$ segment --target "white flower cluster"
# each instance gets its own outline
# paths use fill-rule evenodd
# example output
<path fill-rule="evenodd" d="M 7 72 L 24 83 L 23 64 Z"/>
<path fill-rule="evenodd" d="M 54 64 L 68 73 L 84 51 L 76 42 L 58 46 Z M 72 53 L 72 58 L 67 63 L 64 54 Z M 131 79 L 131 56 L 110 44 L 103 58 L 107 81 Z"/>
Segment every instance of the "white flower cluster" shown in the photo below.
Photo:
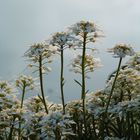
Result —
<path fill-rule="evenodd" d="M 35 81 L 34 80 L 31 76 L 27 75 L 23 75 L 19 76 L 19 77 L 16 81 L 16 86 L 20 88 L 20 89 L 24 89 L 22 88 L 25 87 L 31 90 L 34 89 L 35 85 Z"/>
<path fill-rule="evenodd" d="M 113 115 L 116 115 L 114 116 L 118 117 L 122 119 L 124 116 L 124 118 L 127 117 L 128 113 L 132 113 L 132 111 L 134 115 L 135 113 L 134 117 L 136 117 L 140 112 L 140 100 L 138 99 L 134 99 L 130 101 L 126 101 L 120 102 L 117 104 L 110 107 L 109 112 L 110 113 Z M 139 121 L 138 119 L 137 121 Z"/>
<path fill-rule="evenodd" d="M 7 109 L 5 108 L 10 108 L 14 105 L 18 103 L 18 100 L 15 95 L 15 91 L 12 85 L 11 85 L 6 81 L 0 81 L 0 110 Z"/>
<path fill-rule="evenodd" d="M 115 89 L 114 90 L 112 99 L 116 101 L 114 102 L 121 102 L 123 100 L 130 100 L 131 98 L 135 98 L 140 92 L 140 73 L 137 71 L 131 68 L 125 68 L 127 69 L 122 70 L 124 69 L 120 70 L 118 77 L 117 76 L 117 80 L 115 85 Z M 111 90 L 113 84 L 114 78 L 113 76 L 108 82 L 105 89 L 106 93 L 108 93 L 109 94 Z"/>
<path fill-rule="evenodd" d="M 127 66 L 136 70 L 140 71 L 140 53 L 136 53 L 127 63 Z"/>
<path fill-rule="evenodd" d="M 26 110 L 24 109 L 19 108 L 18 105 L 15 106 L 9 109 L 6 109 L 5 112 L 10 118 L 11 116 L 11 120 L 13 118 L 21 118 L 24 116 L 22 115 L 26 113 Z"/>
<path fill-rule="evenodd" d="M 61 140 L 66 139 L 67 136 L 70 135 L 74 135 L 76 134 L 72 133 L 71 126 L 72 124 L 76 124 L 75 123 L 67 113 L 67 115 L 63 115 L 61 112 L 57 111 L 52 113 L 51 113 L 48 115 L 43 117 L 41 123 L 40 121 L 41 128 L 43 133 L 41 135 L 43 139 L 50 139 L 54 140 L 59 137 L 60 137 L 60 133 L 62 135 L 61 138 Z"/>
<path fill-rule="evenodd" d="M 73 48 L 77 46 L 79 46 L 83 43 L 79 41 L 81 40 L 76 39 L 74 36 L 73 36 L 67 32 L 58 32 L 56 33 L 48 40 L 46 42 L 51 45 L 58 48 L 57 50 L 60 51 L 61 49 L 70 48 L 72 47 Z"/>
<path fill-rule="evenodd" d="M 102 66 L 101 63 L 100 59 L 99 58 L 95 58 L 91 55 L 87 54 L 85 56 L 85 72 L 86 74 L 90 72 L 92 72 L 98 68 Z M 80 73 L 81 75 L 82 65 L 82 55 L 77 55 L 77 57 L 73 60 L 72 64 L 72 68 L 71 71 L 74 71 L 76 73 Z"/>
<path fill-rule="evenodd" d="M 83 122 L 83 113 L 82 104 L 82 100 L 74 100 L 72 101 L 68 103 L 67 102 L 66 110 L 69 114 L 70 113 L 71 116 L 76 115 L 79 121 Z"/>
<path fill-rule="evenodd" d="M 38 96 L 35 96 L 26 100 L 25 101 L 25 102 L 27 109 L 31 111 L 32 112 L 36 113 L 43 110 L 44 108 L 43 104 L 41 100 Z"/>
<path fill-rule="evenodd" d="M 90 114 L 94 116 L 95 119 L 99 119 L 101 116 L 105 111 L 105 102 L 107 98 L 107 96 L 104 92 L 104 90 L 99 90 L 101 91 L 98 91 L 94 93 L 87 94 L 86 99 L 87 109 Z"/>
<path fill-rule="evenodd" d="M 52 55 L 53 54 L 57 52 L 57 48 L 53 46 L 52 48 L 52 46 L 45 43 L 38 43 L 36 44 L 30 46 L 30 47 L 25 54 L 25 57 L 28 57 L 31 61 L 36 62 L 38 62 L 40 57 L 40 55 L 42 59 L 46 59 L 44 58 L 50 59 Z"/>
<path fill-rule="evenodd" d="M 24 116 L 24 121 L 25 119 L 24 126 L 24 130 L 23 134 L 24 138 L 29 139 L 35 139 L 37 140 L 42 139 L 41 136 L 41 128 L 40 123 L 44 115 L 45 117 L 46 113 L 43 111 L 42 113 L 41 111 L 36 113 L 32 112 L 28 111 L 30 112 L 26 112 Z"/>
<path fill-rule="evenodd" d="M 0 81 L 0 93 L 8 93 L 9 94 L 13 92 L 13 90 L 12 85 L 11 85 L 6 81 Z"/>
<path fill-rule="evenodd" d="M 121 44 L 114 45 L 116 46 L 108 50 L 108 52 L 113 53 L 114 57 L 117 57 L 122 58 L 126 56 L 131 56 L 135 54 L 135 53 L 132 47 L 129 45 L 121 43 Z"/>
<path fill-rule="evenodd" d="M 103 35 L 102 31 L 98 29 L 97 25 L 93 22 L 85 21 L 81 21 L 73 25 L 69 28 L 69 31 L 70 33 L 75 35 L 75 36 L 84 38 L 86 35 L 86 43 L 93 42 L 93 43 L 96 42 L 97 39 L 101 37 L 103 37 Z M 79 38 L 80 40 L 82 39 L 80 38 Z"/>
<path fill-rule="evenodd" d="M 35 113 L 42 111 L 40 112 L 44 111 L 44 106 L 42 102 L 40 97 L 39 96 L 35 96 L 33 97 L 32 97 L 28 99 L 25 100 L 26 108 L 32 112 Z M 46 99 L 47 103 L 46 101 L 49 111 L 49 112 L 62 111 L 62 104 L 57 104 L 50 102 L 48 102 L 47 96 Z"/>
<path fill-rule="evenodd" d="M 128 61 L 126 65 L 122 68 L 118 67 L 117 75 L 116 77 L 112 76 L 108 81 L 106 87 L 102 90 L 89 93 L 85 89 L 86 84 L 85 78 L 88 78 L 88 73 L 92 72 L 101 66 L 100 60 L 87 53 L 87 43 L 91 42 L 95 42 L 98 38 L 102 36 L 101 32 L 94 23 L 86 21 L 82 21 L 75 24 L 69 28 L 69 31 L 57 33 L 44 43 L 33 44 L 25 54 L 33 63 L 29 66 L 31 67 L 35 66 L 40 73 L 40 79 L 43 79 L 41 71 L 42 72 L 51 70 L 44 64 L 52 62 L 51 57 L 54 54 L 64 50 L 64 49 L 74 47 L 80 47 L 83 53 L 75 58 L 72 63 L 72 71 L 82 74 L 82 85 L 79 81 L 75 80 L 82 88 L 82 93 L 85 93 L 84 99 L 70 101 L 64 105 L 51 102 L 48 101 L 47 97 L 36 96 L 26 99 L 23 106 L 24 95 L 25 91 L 35 89 L 34 80 L 31 76 L 21 75 L 16 81 L 16 88 L 20 88 L 23 94 L 21 102 L 18 100 L 13 87 L 6 81 L 0 81 L 0 139 L 14 140 L 18 139 L 33 140 L 73 140 L 75 139 L 80 140 L 84 139 L 107 140 L 121 140 L 128 139 L 130 140 L 139 139 L 140 135 L 140 63 L 140 53 L 135 54 L 134 51 L 130 45 L 122 44 L 118 44 L 108 52 L 113 53 L 115 57 L 121 58 L 120 60 L 127 55 L 131 56 L 134 55 L 134 57 Z M 111 100 L 108 106 L 108 99 L 109 99 Z M 106 110 L 107 104 L 109 109 Z M 44 100 L 46 104 L 44 108 Z M 65 112 L 63 110 L 65 105 Z M 62 77 L 62 83 L 64 78 Z"/>
<path fill-rule="evenodd" d="M 82 32 L 91 33 L 96 31 L 96 25 L 92 22 L 87 22 L 89 21 L 85 22 L 87 21 L 81 21 L 77 23 L 71 26 L 73 27 L 69 28 L 73 31 L 71 32 L 77 35 L 78 35 Z"/>

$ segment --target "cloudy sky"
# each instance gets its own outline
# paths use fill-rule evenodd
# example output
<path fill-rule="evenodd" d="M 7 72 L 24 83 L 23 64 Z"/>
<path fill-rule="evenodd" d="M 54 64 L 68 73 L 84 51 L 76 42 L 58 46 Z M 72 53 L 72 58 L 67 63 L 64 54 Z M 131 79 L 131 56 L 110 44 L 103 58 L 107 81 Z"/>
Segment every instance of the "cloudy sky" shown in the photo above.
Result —
<path fill-rule="evenodd" d="M 101 59 L 104 66 L 93 74 L 91 75 L 92 79 L 89 80 L 87 88 L 94 90 L 99 89 L 104 87 L 105 79 L 107 78 L 107 74 L 111 73 L 112 70 L 114 70 L 117 64 L 117 59 L 111 58 L 113 57 L 106 52 L 107 48 L 113 47 L 116 43 L 124 42 L 132 45 L 136 51 L 139 51 L 140 21 L 140 12 L 139 8 L 140 2 L 139 0 L 0 0 L 0 79 L 5 79 L 12 80 L 18 75 L 23 72 L 26 66 L 25 60 L 22 56 L 27 49 L 29 45 L 35 42 L 41 41 L 48 38 L 50 34 L 64 29 L 68 26 L 81 20 L 87 20 L 94 21 L 104 32 L 105 38 L 96 43 L 95 47 L 98 48 L 100 53 L 98 55 Z M 58 78 L 59 70 L 58 72 L 59 66 L 55 61 L 53 67 L 54 68 L 53 72 L 46 77 L 46 84 L 48 88 L 50 99 L 59 100 Z M 73 73 L 69 74 L 68 70 L 64 73 L 67 79 L 67 83 L 65 88 L 67 100 L 77 98 L 80 96 L 80 91 L 77 87 L 73 82 L 73 76 L 76 77 Z M 67 55 L 67 59 L 71 60 L 71 55 Z M 66 66 L 70 63 L 66 62 Z"/>

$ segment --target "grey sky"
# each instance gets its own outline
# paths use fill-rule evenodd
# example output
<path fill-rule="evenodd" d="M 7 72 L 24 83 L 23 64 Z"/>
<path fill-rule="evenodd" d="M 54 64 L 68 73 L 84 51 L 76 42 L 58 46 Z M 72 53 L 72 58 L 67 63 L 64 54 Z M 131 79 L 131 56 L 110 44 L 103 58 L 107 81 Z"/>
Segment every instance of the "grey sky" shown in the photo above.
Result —
<path fill-rule="evenodd" d="M 81 20 L 88 20 L 95 21 L 100 27 L 103 30 L 106 37 L 97 43 L 95 46 L 99 48 L 100 54 L 96 55 L 101 57 L 104 67 L 100 70 L 96 71 L 93 77 L 95 78 L 88 83 L 88 87 L 92 89 L 96 89 L 104 87 L 104 82 L 107 77 L 107 74 L 111 72 L 115 68 L 117 60 L 113 58 L 105 52 L 107 48 L 111 47 L 115 44 L 120 42 L 129 43 L 134 46 L 135 50 L 139 51 L 140 21 L 140 0 L 0 0 L 0 67 L 1 65 L 0 71 L 1 75 L 0 76 L 1 79 L 11 79 L 15 78 L 15 75 L 23 71 L 26 65 L 22 56 L 27 49 L 29 45 L 35 42 L 41 41 L 48 38 L 50 34 L 58 31 L 62 31 L 66 27 Z M 79 92 L 74 83 L 71 86 L 77 89 L 72 91 L 70 86 L 66 86 L 65 90 L 67 91 L 67 99 L 78 97 L 79 93 L 75 97 L 75 92 Z M 48 85 L 51 88 L 57 88 L 57 82 L 53 79 L 57 76 L 56 69 L 47 77 L 50 78 Z M 69 74 L 72 76 L 66 76 L 68 80 L 67 82 L 73 82 L 71 78 L 75 74 Z M 51 98 L 55 97 L 57 92 L 59 97 L 59 91 L 54 91 L 55 93 L 51 95 Z M 70 98 L 69 97 L 70 92 L 72 92 Z M 58 67 L 57 63 L 54 67 Z M 65 74 L 68 75 L 68 70 Z"/>

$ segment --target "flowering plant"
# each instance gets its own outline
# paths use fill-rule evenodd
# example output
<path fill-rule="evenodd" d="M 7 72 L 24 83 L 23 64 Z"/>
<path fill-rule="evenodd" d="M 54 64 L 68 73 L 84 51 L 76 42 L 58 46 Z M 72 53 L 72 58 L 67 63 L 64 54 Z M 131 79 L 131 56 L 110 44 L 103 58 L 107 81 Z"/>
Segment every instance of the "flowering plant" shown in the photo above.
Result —
<path fill-rule="evenodd" d="M 31 61 L 30 68 L 34 67 L 36 72 L 38 72 L 40 85 L 39 84 L 40 89 L 39 94 L 29 98 L 23 96 L 30 90 L 35 93 L 35 81 L 32 76 L 22 75 L 15 80 L 16 85 L 6 81 L 0 81 L 0 139 L 5 140 L 79 140 L 139 140 L 140 136 L 140 71 L 140 57 L 139 53 L 135 53 L 132 47 L 126 44 L 118 44 L 109 51 L 117 58 L 119 58 L 119 62 L 117 70 L 113 73 L 107 81 L 105 87 L 101 90 L 93 92 L 89 90 L 86 90 L 86 81 L 89 75 L 89 73 L 94 72 L 95 69 L 101 66 L 100 59 L 96 58 L 90 53 L 91 49 L 87 44 L 96 42 L 98 38 L 103 37 L 102 32 L 93 22 L 85 21 L 80 21 L 63 32 L 58 32 L 51 36 L 48 40 L 43 43 L 38 43 L 31 46 L 25 54 L 25 56 Z M 72 50 L 68 48 L 73 48 L 77 55 L 77 50 L 78 52 L 77 57 L 73 59 L 71 71 L 81 74 L 81 81 L 74 79 L 74 80 L 81 88 L 81 99 L 74 100 L 67 102 L 64 97 L 64 83 L 65 85 L 64 73 L 65 67 L 64 62 L 65 58 L 64 51 L 66 48 L 68 52 Z M 52 56 L 60 54 L 60 88 L 62 103 L 63 104 L 50 102 L 46 96 L 44 89 L 44 80 L 43 73 L 51 71 L 46 64 L 52 63 Z M 131 59 L 127 61 L 125 65 L 121 67 L 124 56 L 131 56 Z M 23 94 L 20 102 L 17 92 L 18 90 Z M 82 51 L 78 51 L 79 48 Z"/>

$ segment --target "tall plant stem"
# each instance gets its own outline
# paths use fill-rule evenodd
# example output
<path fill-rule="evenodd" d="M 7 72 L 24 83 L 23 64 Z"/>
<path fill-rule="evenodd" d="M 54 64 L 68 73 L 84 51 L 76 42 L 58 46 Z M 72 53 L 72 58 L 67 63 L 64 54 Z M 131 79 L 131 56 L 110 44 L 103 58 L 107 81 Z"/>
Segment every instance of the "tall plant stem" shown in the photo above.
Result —
<path fill-rule="evenodd" d="M 111 98 L 112 97 L 115 86 L 116 81 L 120 70 L 122 59 L 122 57 L 120 57 L 120 58 L 117 70 L 114 81 L 113 82 L 113 83 L 109 97 L 106 108 L 105 112 L 107 113 L 110 102 Z"/>
<path fill-rule="evenodd" d="M 46 113 L 48 114 L 47 104 L 46 104 L 44 92 L 43 83 L 43 79 L 42 66 L 42 57 L 40 54 L 39 59 L 39 73 L 40 81 L 40 85 L 41 91 L 42 99 L 45 109 Z"/>
<path fill-rule="evenodd" d="M 64 94 L 63 85 L 64 87 L 64 75 L 63 77 L 64 69 L 64 57 L 63 50 L 63 46 L 61 46 L 61 68 L 60 81 L 60 82 L 61 96 L 63 108 L 63 114 L 65 114 L 65 107 Z"/>
<path fill-rule="evenodd" d="M 23 107 L 23 103 L 25 94 L 25 90 L 26 86 L 24 81 L 22 92 L 22 96 L 21 103 L 21 109 Z"/>
<path fill-rule="evenodd" d="M 86 48 L 86 33 L 84 33 L 83 42 L 83 46 L 82 59 L 82 88 L 81 99 L 84 99 L 85 97 L 85 62 Z"/>
<path fill-rule="evenodd" d="M 87 131 L 86 119 L 86 115 L 85 100 L 85 93 L 86 95 L 85 86 L 85 62 L 86 48 L 86 41 L 87 33 L 84 33 L 83 40 L 83 45 L 82 60 L 82 91 L 81 96 L 83 109 L 84 121 L 85 133 L 85 137 L 86 139 Z"/>
<path fill-rule="evenodd" d="M 23 104 L 25 93 L 26 85 L 24 81 L 23 85 L 22 94 L 21 105 L 20 107 L 22 110 Z M 18 140 L 22 139 L 21 138 L 21 121 L 20 123 L 21 119 L 19 117 L 19 127 L 18 136 Z"/>

